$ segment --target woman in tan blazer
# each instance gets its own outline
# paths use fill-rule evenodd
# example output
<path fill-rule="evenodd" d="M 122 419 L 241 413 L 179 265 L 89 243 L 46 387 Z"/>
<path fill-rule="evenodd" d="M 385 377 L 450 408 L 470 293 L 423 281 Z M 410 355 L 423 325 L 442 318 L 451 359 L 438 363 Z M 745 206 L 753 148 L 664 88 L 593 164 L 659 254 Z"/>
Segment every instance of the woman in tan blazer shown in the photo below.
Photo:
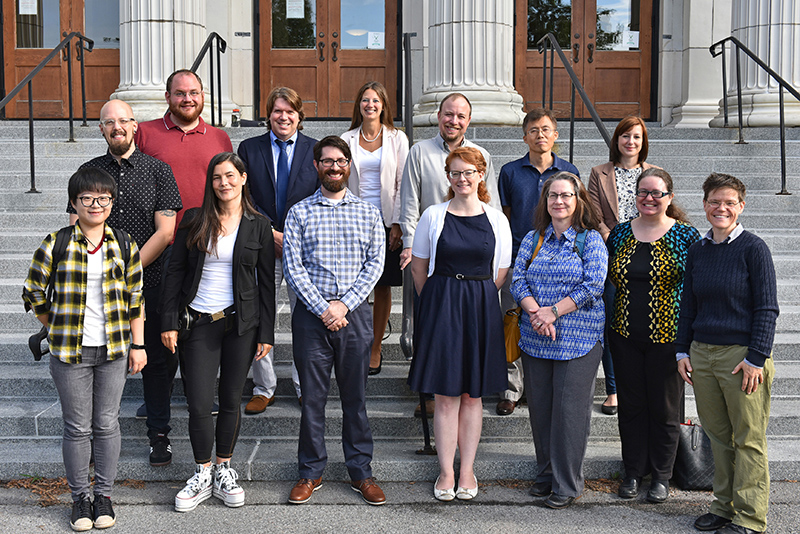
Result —
<path fill-rule="evenodd" d="M 643 171 L 654 166 L 645 162 L 649 149 L 647 129 L 642 117 L 628 116 L 618 124 L 613 135 L 609 151 L 609 162 L 592 168 L 588 188 L 593 207 L 600 216 L 600 233 L 606 241 L 611 231 L 618 223 L 629 221 L 638 216 L 635 201 L 636 181 Z M 614 415 L 618 412 L 616 386 L 611 355 L 606 341 L 602 360 L 606 383 L 607 397 L 600 409 L 604 414 Z M 608 311 L 613 309 L 615 287 L 607 281 L 604 293 L 604 299 L 608 316 Z M 610 321 L 606 321 L 606 333 Z"/>
<path fill-rule="evenodd" d="M 378 82 L 367 82 L 359 91 L 356 97 L 350 130 L 341 136 L 349 145 L 352 155 L 352 163 L 348 186 L 350 190 L 363 199 L 373 204 L 381 210 L 387 235 L 386 257 L 384 271 L 374 290 L 373 320 L 374 330 L 374 340 L 372 348 L 369 375 L 380 374 L 382 362 L 381 346 L 391 310 L 391 286 L 402 286 L 402 273 L 400 269 L 400 257 L 402 232 L 398 223 L 400 207 L 400 189 L 403 171 L 409 148 L 408 140 L 405 134 L 393 126 L 391 106 L 386 88 Z"/>

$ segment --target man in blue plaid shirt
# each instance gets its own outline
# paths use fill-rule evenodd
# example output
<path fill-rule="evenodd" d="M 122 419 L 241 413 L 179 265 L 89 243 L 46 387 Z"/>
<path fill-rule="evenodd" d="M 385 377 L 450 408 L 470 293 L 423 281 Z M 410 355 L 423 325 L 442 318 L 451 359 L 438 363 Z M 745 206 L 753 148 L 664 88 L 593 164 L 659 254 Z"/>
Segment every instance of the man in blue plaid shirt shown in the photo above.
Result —
<path fill-rule="evenodd" d="M 350 172 L 351 155 L 348 145 L 340 137 L 328 136 L 314 146 L 314 163 L 322 185 L 314 194 L 294 205 L 288 213 L 285 224 L 283 258 L 284 277 L 303 305 L 297 306 L 292 317 L 293 355 L 303 389 L 303 399 L 298 451 L 299 481 L 290 493 L 289 503 L 306 503 L 321 485 L 321 478 L 327 459 L 325 443 L 325 408 L 332 367 L 335 371 L 343 409 L 342 438 L 346 466 L 352 481 L 353 490 L 359 492 L 367 503 L 380 506 L 387 499 L 372 477 L 371 464 L 373 445 L 365 404 L 370 348 L 373 340 L 372 317 L 367 298 L 383 272 L 385 232 L 380 211 L 373 205 L 360 199 L 346 187 Z"/>

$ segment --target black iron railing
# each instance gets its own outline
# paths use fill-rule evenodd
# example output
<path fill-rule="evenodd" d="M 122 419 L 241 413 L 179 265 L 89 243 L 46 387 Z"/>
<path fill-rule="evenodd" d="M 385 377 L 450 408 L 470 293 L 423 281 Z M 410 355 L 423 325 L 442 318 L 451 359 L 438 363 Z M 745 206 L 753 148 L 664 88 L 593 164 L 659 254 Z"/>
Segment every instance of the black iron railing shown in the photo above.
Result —
<path fill-rule="evenodd" d="M 725 55 L 726 45 L 729 41 L 734 48 L 735 54 L 738 118 L 739 144 L 746 144 L 743 135 L 743 117 L 740 52 L 744 53 L 749 57 L 771 77 L 779 85 L 780 135 L 781 167 L 781 191 L 776 194 L 783 195 L 791 194 L 786 188 L 786 149 L 784 89 L 800 102 L 800 93 L 735 37 L 731 36 L 713 44 L 708 48 L 713 58 L 723 55 L 722 67 L 724 126 L 728 128 L 729 118 L 727 94 L 727 71 Z"/>
<path fill-rule="evenodd" d="M 212 32 L 207 38 L 203 46 L 197 56 L 190 70 L 196 72 L 205 56 L 210 50 L 213 42 L 216 41 L 216 86 L 214 77 L 215 71 L 215 62 L 213 53 L 209 53 L 209 81 L 211 101 L 211 121 L 213 126 L 222 126 L 222 120 L 221 76 L 221 53 L 225 53 L 227 48 L 227 43 L 217 32 Z M 217 120 L 214 119 L 215 109 L 217 110 Z M 219 99 L 217 103 L 215 97 Z"/>
<path fill-rule="evenodd" d="M 402 330 L 400 340 L 400 347 L 406 359 L 410 360 L 413 356 L 413 312 L 415 291 L 410 267 L 405 269 L 404 275 L 403 290 Z M 415 37 L 417 33 L 403 33 L 404 60 L 404 122 L 405 132 L 409 141 L 409 146 L 413 146 L 413 120 L 411 56 L 411 37 Z"/>
<path fill-rule="evenodd" d="M 542 108 L 548 107 L 547 97 L 548 77 L 548 49 L 550 53 L 549 72 L 549 109 L 553 109 L 554 66 L 556 54 L 567 73 L 571 82 L 570 111 L 570 144 L 569 161 L 572 162 L 574 150 L 574 131 L 576 92 L 579 96 L 608 147 L 611 143 L 611 137 L 579 80 L 569 61 L 552 33 L 548 33 L 537 42 L 538 50 L 543 56 L 542 79 Z"/>
<path fill-rule="evenodd" d="M 57 54 L 62 53 L 64 59 L 67 63 L 67 69 L 69 128 L 69 137 L 68 142 L 75 142 L 74 131 L 72 69 L 71 44 L 73 39 L 78 39 L 77 55 L 81 68 L 81 90 L 83 121 L 83 126 L 87 126 L 86 117 L 85 72 L 84 52 L 92 52 L 94 41 L 77 32 L 68 33 L 63 32 L 64 39 L 27 75 L 0 102 L 0 110 L 4 110 L 6 105 L 27 85 L 28 89 L 29 152 L 30 156 L 31 187 L 28 193 L 39 193 L 35 185 L 34 129 L 33 124 L 34 117 L 33 108 L 32 80 Z"/>

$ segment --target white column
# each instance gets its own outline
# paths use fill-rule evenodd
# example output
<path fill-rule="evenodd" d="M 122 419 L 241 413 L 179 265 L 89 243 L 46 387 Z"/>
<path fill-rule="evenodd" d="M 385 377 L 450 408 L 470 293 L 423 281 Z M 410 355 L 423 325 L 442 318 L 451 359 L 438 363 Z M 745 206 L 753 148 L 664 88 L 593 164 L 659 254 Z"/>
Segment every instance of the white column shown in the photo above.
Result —
<path fill-rule="evenodd" d="M 800 92 L 800 4 L 795 0 L 733 0 L 732 34 L 793 87 Z M 743 122 L 745 126 L 779 126 L 779 85 L 751 60 L 742 53 L 740 57 L 742 92 Z M 731 52 L 728 65 L 729 81 L 727 91 L 729 111 L 729 125 L 738 126 L 736 67 L 735 56 Z M 800 126 L 800 102 L 784 91 L 786 126 Z M 711 124 L 721 127 L 724 121 L 721 100 L 719 114 Z"/>
<path fill-rule="evenodd" d="M 153 119 L 162 116 L 167 108 L 165 100 L 166 81 L 170 74 L 179 68 L 190 68 L 206 37 L 204 0 L 120 0 L 120 85 L 112 97 L 124 100 L 132 106 L 137 120 L 141 121 Z M 205 74 L 208 70 L 204 67 L 198 70 L 207 91 L 208 85 Z M 208 119 L 208 106 L 203 117 Z"/>
<path fill-rule="evenodd" d="M 514 11 L 513 0 L 429 0 L 428 37 L 425 84 L 422 96 L 414 110 L 414 124 L 420 126 L 436 124 L 439 103 L 448 93 L 457 92 L 465 94 L 473 104 L 472 124 L 496 124 L 521 125 L 524 114 L 522 110 L 523 98 L 514 90 L 513 77 L 513 61 Z"/>

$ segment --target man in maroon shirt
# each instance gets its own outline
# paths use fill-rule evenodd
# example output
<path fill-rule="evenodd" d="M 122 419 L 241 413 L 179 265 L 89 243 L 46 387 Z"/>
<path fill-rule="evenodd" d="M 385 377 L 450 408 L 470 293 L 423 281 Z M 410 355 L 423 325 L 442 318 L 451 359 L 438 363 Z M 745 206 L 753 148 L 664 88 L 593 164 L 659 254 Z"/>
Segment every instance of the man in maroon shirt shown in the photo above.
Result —
<path fill-rule="evenodd" d="M 186 209 L 202 206 L 207 167 L 212 157 L 221 152 L 232 152 L 232 144 L 226 133 L 205 123 L 201 115 L 204 105 L 203 85 L 199 76 L 190 70 L 182 69 L 173 73 L 167 80 L 165 97 L 169 108 L 163 117 L 139 124 L 134 136 L 135 145 L 144 153 L 165 162 L 172 168 L 183 203 L 183 210 L 177 214 L 176 230 Z M 169 420 L 169 393 L 175 373 L 175 367 L 148 365 L 148 371 L 142 373 L 145 404 L 137 412 L 137 417 L 146 416 L 150 441 L 150 465 L 166 465 L 171 462 L 172 454 L 168 434 L 171 427 L 163 425 L 163 419 Z M 169 256 L 169 248 L 164 254 L 166 270 Z M 152 414 L 161 414 L 157 419 Z M 163 346 L 157 350 L 165 350 Z"/>

